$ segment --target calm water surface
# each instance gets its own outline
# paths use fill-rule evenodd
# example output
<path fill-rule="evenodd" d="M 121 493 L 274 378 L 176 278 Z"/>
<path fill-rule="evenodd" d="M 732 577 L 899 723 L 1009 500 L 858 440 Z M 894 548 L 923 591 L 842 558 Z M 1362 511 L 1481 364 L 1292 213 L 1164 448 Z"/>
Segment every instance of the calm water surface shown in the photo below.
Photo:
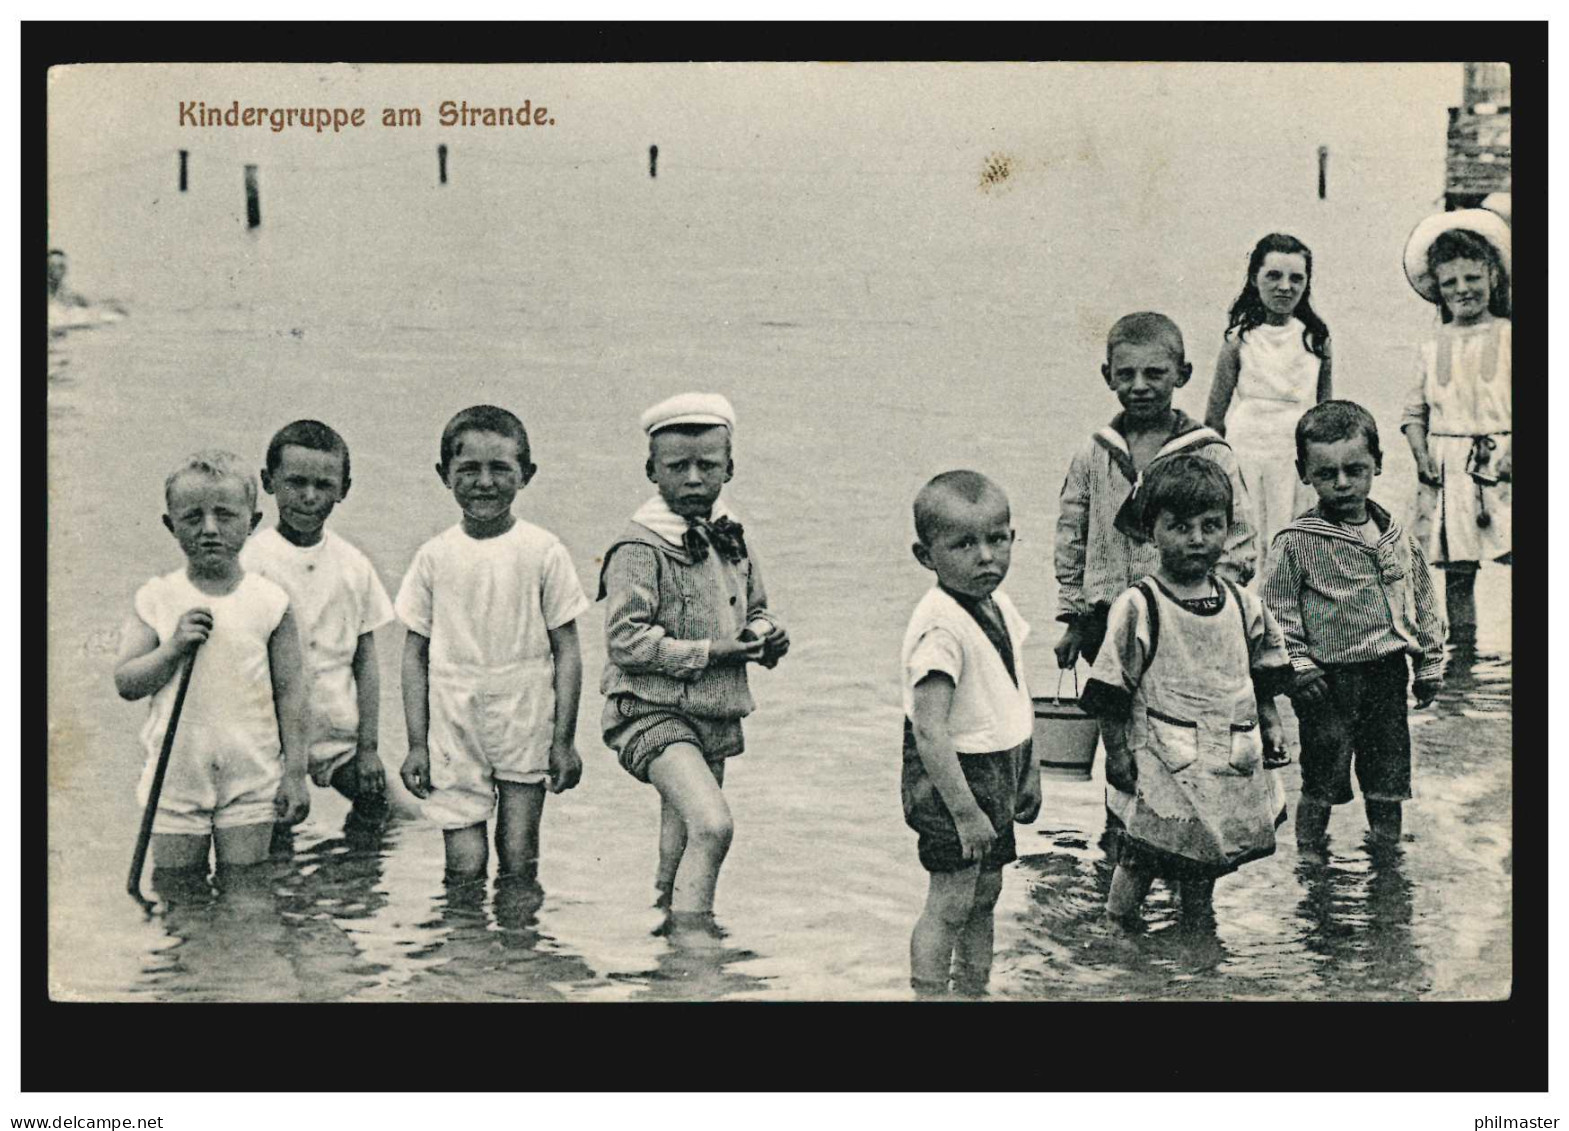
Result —
<path fill-rule="evenodd" d="M 126 322 L 53 339 L 50 354 L 50 921 L 52 986 L 62 998 L 179 1000 L 574 1000 L 906 997 L 908 935 L 926 888 L 899 806 L 897 651 L 906 616 L 930 580 L 909 557 L 908 503 L 927 476 L 953 466 L 978 466 L 1010 491 L 1020 540 L 1007 586 L 1035 631 L 1025 648 L 1037 693 L 1053 684 L 1051 543 L 1057 491 L 1073 445 L 1116 408 L 1096 374 L 1105 328 L 1128 309 L 1166 309 L 1185 329 L 1197 374 L 1177 403 L 1200 414 L 1225 314 L 1253 238 L 1294 218 L 1319 257 L 1315 291 L 1336 336 L 1338 390 L 1374 408 L 1390 455 L 1377 495 L 1400 514 L 1412 493 L 1411 463 L 1395 430 L 1411 345 L 1431 319 L 1397 269 L 1403 235 L 1429 208 L 1442 132 L 1430 143 L 1338 150 L 1341 193 L 1320 204 L 1297 137 L 1271 141 L 1304 170 L 1268 191 L 1175 146 L 1175 177 L 1125 176 L 1112 138 L 1063 165 L 1021 159 L 1011 184 L 979 188 L 986 147 L 942 149 L 929 165 L 870 170 L 852 154 L 824 153 L 812 173 L 682 164 L 669 154 L 651 183 L 635 158 L 581 167 L 472 161 L 441 191 L 419 164 L 264 174 L 266 225 L 247 235 L 232 194 L 169 192 L 164 161 L 122 170 L 113 186 L 81 176 L 53 209 L 51 238 L 73 252 L 76 285 L 129 306 Z M 408 805 L 379 840 L 346 839 L 343 802 L 318 790 L 291 856 L 243 889 L 181 897 L 147 920 L 120 889 L 135 830 L 141 705 L 119 702 L 111 678 L 116 631 L 140 582 L 179 563 L 159 520 L 163 475 L 185 451 L 221 445 L 260 459 L 271 430 L 300 415 L 333 422 L 352 445 L 355 484 L 332 524 L 368 553 L 393 592 L 417 545 L 457 517 L 432 469 L 440 427 L 462 405 L 494 400 L 524 416 L 541 470 L 517 510 L 562 537 L 592 593 L 599 553 L 647 492 L 637 414 L 656 399 L 690 387 L 723 389 L 740 412 L 734 497 L 796 643 L 786 664 L 753 680 L 760 706 L 726 784 L 739 831 L 718 892 L 722 941 L 680 946 L 650 932 L 657 797 L 620 770 L 597 736 L 600 610 L 585 616 L 584 784 L 546 806 L 543 893 L 441 886 L 441 836 Z M 996 997 L 1475 998 L 1508 993 L 1511 794 L 1509 572 L 1482 574 L 1482 659 L 1457 671 L 1438 707 L 1413 715 L 1417 783 L 1402 856 L 1376 865 L 1363 849 L 1360 807 L 1337 810 L 1329 867 L 1299 868 L 1287 824 L 1279 853 L 1220 882 L 1215 933 L 1186 932 L 1158 884 L 1141 935 L 1116 940 L 1096 922 L 1106 887 L 1100 783 L 1047 782 L 1042 817 L 1022 835 L 998 911 Z M 394 772 L 405 749 L 395 678 L 402 630 L 382 631 L 382 754 Z"/>

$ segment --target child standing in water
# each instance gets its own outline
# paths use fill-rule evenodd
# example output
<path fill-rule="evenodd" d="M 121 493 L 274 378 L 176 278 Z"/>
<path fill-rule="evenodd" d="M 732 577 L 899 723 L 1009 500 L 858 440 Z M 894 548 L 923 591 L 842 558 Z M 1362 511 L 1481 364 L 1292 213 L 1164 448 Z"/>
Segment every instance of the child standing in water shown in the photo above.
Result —
<path fill-rule="evenodd" d="M 1180 330 L 1170 318 L 1152 311 L 1125 315 L 1109 330 L 1102 376 L 1124 410 L 1095 432 L 1073 456 L 1061 490 L 1054 554 L 1059 593 L 1057 619 L 1067 625 L 1055 649 L 1060 668 L 1073 668 L 1081 654 L 1093 665 L 1106 634 L 1110 604 L 1159 564 L 1159 553 L 1141 524 L 1136 488 L 1156 462 L 1186 451 L 1215 462 L 1229 479 L 1235 504 L 1216 568 L 1222 576 L 1244 585 L 1254 576 L 1257 544 L 1237 459 L 1225 439 L 1172 405 L 1173 392 L 1187 383 L 1192 372 Z M 1120 824 L 1108 789 L 1107 830 L 1110 835 Z"/>
<path fill-rule="evenodd" d="M 461 510 L 462 521 L 420 546 L 400 588 L 394 607 L 408 630 L 402 665 L 402 687 L 409 748 L 400 776 L 410 792 L 424 801 L 423 814 L 443 829 L 447 878 L 455 883 L 484 877 L 488 865 L 487 820 L 497 811 L 495 836 L 500 878 L 526 885 L 537 883 L 540 825 L 547 791 L 560 792 L 576 786 L 583 768 L 574 744 L 582 669 L 575 619 L 590 606 L 564 545 L 551 533 L 513 517 L 513 501 L 536 473 L 523 423 L 508 410 L 481 404 L 456 413 L 442 433 L 437 473 Z"/>
<path fill-rule="evenodd" d="M 309 773 L 318 786 L 330 786 L 353 803 L 345 831 L 367 834 L 379 830 L 388 815 L 384 768 L 379 755 L 380 679 L 373 632 L 393 619 L 392 605 L 373 566 L 362 552 L 326 527 L 327 520 L 350 487 L 350 457 L 346 443 L 335 430 L 316 420 L 298 420 L 277 431 L 268 446 L 260 481 L 277 503 L 277 524 L 251 537 L 240 557 L 246 568 L 280 585 L 288 594 L 300 633 L 309 680 Z"/>
<path fill-rule="evenodd" d="M 1451 641 L 1459 647 L 1474 647 L 1476 635 L 1474 580 L 1482 560 L 1510 561 L 1512 551 L 1512 392 L 1509 275 L 1510 235 L 1507 225 L 1493 213 L 1479 209 L 1435 215 L 1416 227 L 1404 253 L 1407 275 L 1417 292 L 1440 307 L 1442 323 L 1418 349 L 1415 384 L 1401 422 L 1416 463 L 1419 483 L 1412 533 L 1431 564 L 1446 571 L 1445 589 Z"/>
<path fill-rule="evenodd" d="M 1040 775 L 1030 746 L 1035 714 L 1022 664 L 1022 643 L 1029 629 L 1000 587 L 1008 572 L 1014 535 L 1007 496 L 992 481 L 974 471 L 951 471 L 933 478 L 916 497 L 914 556 L 937 580 L 913 613 L 902 647 L 905 722 L 901 792 L 906 821 L 919 835 L 918 855 L 929 876 L 928 898 L 911 936 L 911 985 L 920 998 L 954 992 L 973 997 L 985 992 L 992 965 L 994 907 L 1002 889 L 1002 866 L 1017 859 L 1013 824 L 1033 822 L 1041 806 Z"/>
<path fill-rule="evenodd" d="M 1283 630 L 1294 673 L 1291 697 L 1298 716 L 1301 747 L 1302 788 L 1296 819 L 1296 837 L 1302 858 L 1323 862 L 1331 807 L 1352 801 L 1351 772 L 1354 764 L 1375 846 L 1390 847 L 1400 843 L 1403 800 L 1410 798 L 1411 754 L 1406 698 L 1415 661 L 1414 692 L 1419 708 L 1434 700 L 1443 684 L 1443 630 L 1427 566 L 1416 543 L 1369 495 L 1373 478 L 1382 473 L 1379 435 L 1371 413 L 1351 401 L 1329 401 L 1308 411 L 1296 427 L 1296 446 L 1302 479 L 1314 490 L 1319 501 L 1278 535 L 1270 552 L 1260 593 Z"/>
<path fill-rule="evenodd" d="M 1227 438 L 1234 450 L 1253 505 L 1253 519 L 1261 555 L 1265 553 L 1274 534 L 1311 503 L 1311 494 L 1300 482 L 1293 459 L 1293 428 L 1304 410 L 1333 396 L 1329 328 L 1311 306 L 1313 253 L 1291 235 L 1276 233 L 1261 238 L 1252 251 L 1243 288 L 1230 309 L 1228 326 L 1217 362 L 1205 423 Z"/>
<path fill-rule="evenodd" d="M 598 596 L 606 601 L 607 660 L 602 677 L 604 738 L 629 774 L 656 787 L 662 801 L 655 905 L 671 911 L 668 926 L 711 930 L 715 887 L 733 835 L 733 820 L 722 790 L 726 760 L 744 751 L 742 719 L 755 708 L 745 672 L 748 662 L 773 667 L 789 648 L 789 637 L 778 615 L 770 610 L 758 564 L 720 492 L 734 474 L 732 440 L 736 418 L 728 399 L 716 394 L 687 393 L 669 399 L 642 414 L 649 445 L 645 473 L 657 489 L 604 555 Z M 684 860 L 688 867 L 682 891 L 676 895 L 676 876 Z"/>
<path fill-rule="evenodd" d="M 189 456 L 166 480 L 164 525 L 177 540 L 187 560 L 185 568 L 150 580 L 135 595 L 134 614 L 122 628 L 115 687 L 127 701 L 151 697 L 149 715 L 140 735 L 148 758 L 137 795 L 145 805 L 178 688 L 177 672 L 194 652 L 194 666 L 153 824 L 154 886 L 183 874 L 206 877 L 210 850 L 215 850 L 220 877 L 229 870 L 265 861 L 275 822 L 293 826 L 308 814 L 310 801 L 306 778 L 306 686 L 298 637 L 285 590 L 240 564 L 240 549 L 262 516 L 256 508 L 256 484 L 230 452 L 208 451 Z"/>
<path fill-rule="evenodd" d="M 1223 437 L 1171 405 L 1175 390 L 1187 384 L 1192 372 L 1179 327 L 1163 314 L 1144 312 L 1124 316 L 1109 330 L 1102 376 L 1124 410 L 1096 432 L 1073 455 L 1061 492 L 1054 553 L 1059 590 L 1057 619 L 1067 625 L 1055 649 L 1060 667 L 1072 667 L 1081 654 L 1093 664 L 1105 633 L 1110 604 L 1138 579 L 1155 570 L 1159 553 L 1128 505 L 1143 474 L 1156 460 L 1188 450 L 1216 462 L 1231 481 L 1236 508 L 1216 567 L 1224 576 L 1245 585 L 1255 573 L 1257 544 L 1236 457 Z"/>
<path fill-rule="evenodd" d="M 1267 769 L 1284 761 L 1282 726 L 1273 698 L 1290 684 L 1290 660 L 1279 628 L 1256 595 L 1214 574 L 1232 520 L 1233 500 L 1229 478 L 1215 463 L 1192 454 L 1178 454 L 1152 467 L 1141 490 L 1142 519 L 1160 555 L 1157 570 L 1118 598 L 1111 609 L 1107 636 L 1081 700 L 1086 710 L 1102 718 L 1112 804 L 1125 824 L 1107 904 L 1108 917 L 1120 925 L 1132 924 L 1155 877 L 1181 881 L 1182 917 L 1203 921 L 1211 915 L 1214 881 L 1243 863 L 1275 852 L 1275 826 L 1286 817 Z"/>

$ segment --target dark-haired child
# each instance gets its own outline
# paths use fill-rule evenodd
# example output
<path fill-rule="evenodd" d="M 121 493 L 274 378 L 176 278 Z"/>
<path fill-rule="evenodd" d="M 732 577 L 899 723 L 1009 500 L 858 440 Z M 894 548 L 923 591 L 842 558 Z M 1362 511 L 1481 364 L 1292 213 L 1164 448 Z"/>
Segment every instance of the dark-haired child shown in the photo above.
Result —
<path fill-rule="evenodd" d="M 1509 561 L 1512 554 L 1512 332 L 1509 274 L 1509 226 L 1490 211 L 1475 209 L 1435 215 L 1417 227 L 1406 249 L 1406 271 L 1415 290 L 1440 308 L 1442 322 L 1417 350 L 1416 378 L 1401 422 L 1416 463 L 1419 485 L 1411 532 L 1431 564 L 1445 571 L 1445 596 L 1452 641 L 1459 647 L 1475 646 L 1476 626 L 1474 587 L 1481 561 Z"/>
<path fill-rule="evenodd" d="M 512 515 L 513 501 L 536 473 L 523 423 L 508 410 L 482 404 L 458 412 L 443 430 L 436 472 L 461 510 L 462 521 L 420 546 L 399 590 L 395 609 L 408 630 L 402 665 L 402 687 L 409 748 L 400 776 L 411 792 L 424 801 L 423 814 L 444 830 L 447 877 L 455 881 L 484 877 L 488 863 L 486 823 L 499 804 L 495 836 L 500 876 L 530 884 L 537 882 L 539 831 L 547 787 L 555 793 L 575 786 L 583 769 L 574 745 L 582 666 L 575 619 L 590 606 L 566 550 L 555 536 Z"/>
<path fill-rule="evenodd" d="M 372 564 L 360 550 L 326 527 L 327 520 L 350 487 L 350 455 L 344 439 L 332 428 L 316 420 L 296 420 L 276 432 L 268 446 L 260 483 L 277 503 L 277 522 L 250 538 L 240 556 L 244 567 L 276 583 L 287 591 L 302 643 L 304 664 L 309 677 L 309 775 L 318 786 L 331 786 L 353 803 L 347 827 L 368 832 L 380 828 L 388 812 L 383 765 L 378 751 L 380 684 L 373 632 L 394 618 L 390 600 Z"/>
<path fill-rule="evenodd" d="M 902 683 L 905 718 L 901 795 L 907 824 L 919 834 L 918 857 L 929 875 L 928 898 L 911 936 L 911 982 L 917 996 L 980 995 L 986 990 L 992 965 L 994 908 L 1002 889 L 1002 867 L 1017 858 L 1013 822 L 1033 822 L 1041 806 L 1040 778 L 1031 747 L 1033 706 L 1023 668 L 1022 645 L 1029 629 L 1000 587 L 1009 570 L 1014 535 L 1008 498 L 994 482 L 977 472 L 960 470 L 937 475 L 918 493 L 914 506 L 916 560 L 935 575 L 935 583 L 913 612 L 902 646 Z"/>
<path fill-rule="evenodd" d="M 1214 572 L 1232 523 L 1234 503 L 1229 477 L 1216 462 L 1188 452 L 1161 460 L 1151 468 L 1141 489 L 1141 519 L 1159 554 L 1159 567 L 1112 603 L 1106 638 L 1082 697 L 1084 708 L 1102 718 L 1111 806 L 1125 824 L 1107 904 L 1108 917 L 1120 924 L 1132 923 L 1154 879 L 1180 880 L 1183 917 L 1209 917 L 1215 880 L 1248 861 L 1272 854 L 1285 805 L 1265 765 L 1283 761 L 1283 740 L 1273 697 L 1289 683 L 1290 663 L 1280 631 L 1258 597 Z"/>
<path fill-rule="evenodd" d="M 1262 555 L 1274 533 L 1311 504 L 1311 495 L 1298 479 L 1291 454 L 1291 437 L 1297 419 L 1306 408 L 1332 397 L 1330 330 L 1312 306 L 1313 256 L 1309 248 L 1293 236 L 1274 232 L 1260 239 L 1250 255 L 1244 286 L 1229 311 L 1229 323 L 1217 361 L 1205 423 L 1226 437 L 1236 454 L 1253 506 L 1253 523 Z"/>
<path fill-rule="evenodd" d="M 1348 401 L 1328 401 L 1306 412 L 1295 430 L 1299 475 L 1315 492 L 1319 502 L 1277 534 L 1267 561 L 1261 595 L 1283 630 L 1294 673 L 1291 697 L 1300 723 L 1302 790 L 1295 823 L 1299 850 L 1308 858 L 1323 859 L 1331 806 L 1352 802 L 1351 772 L 1354 765 L 1375 845 L 1392 846 L 1401 840 L 1402 802 L 1411 797 L 1411 755 L 1406 703 L 1413 660 L 1416 666 L 1414 689 L 1419 708 L 1434 700 L 1443 684 L 1444 633 L 1427 564 L 1415 539 L 1408 536 L 1386 510 L 1368 498 L 1373 478 L 1382 472 L 1377 424 L 1363 407 Z"/>

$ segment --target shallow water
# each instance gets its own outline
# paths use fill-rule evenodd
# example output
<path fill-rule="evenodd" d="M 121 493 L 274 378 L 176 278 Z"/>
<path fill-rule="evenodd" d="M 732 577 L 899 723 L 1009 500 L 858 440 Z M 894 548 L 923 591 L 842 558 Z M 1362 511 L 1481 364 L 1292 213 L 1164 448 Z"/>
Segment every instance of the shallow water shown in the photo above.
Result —
<path fill-rule="evenodd" d="M 1332 200 L 1312 199 L 1311 151 L 1296 134 L 1251 139 L 1262 164 L 1304 165 L 1300 177 L 1247 179 L 1181 132 L 1202 92 L 1180 82 L 1164 86 L 1166 114 L 1079 124 L 1075 161 L 1056 163 L 1054 141 L 1022 139 L 1010 183 L 980 187 L 995 138 L 952 135 L 904 141 L 921 157 L 887 164 L 850 145 L 804 140 L 801 170 L 663 147 L 658 181 L 648 180 L 638 158 L 537 164 L 467 153 L 444 190 L 430 183 L 428 144 L 365 167 L 264 168 L 265 226 L 246 234 L 233 193 L 172 194 L 162 160 L 62 182 L 51 202 L 51 241 L 73 250 L 73 287 L 127 304 L 128 320 L 50 339 L 50 956 L 55 996 L 92 999 L 341 1000 L 904 998 L 908 941 L 926 886 L 898 805 L 898 641 L 928 578 L 909 557 L 908 500 L 933 472 L 975 465 L 1009 489 L 1020 539 L 1007 587 L 1035 630 L 1024 648 L 1039 693 L 1052 675 L 1051 521 L 1071 447 L 1116 408 L 1096 375 L 1104 329 L 1127 309 L 1167 309 L 1185 329 L 1197 374 L 1177 403 L 1200 414 L 1221 326 L 1252 238 L 1276 225 L 1302 232 L 1319 256 L 1315 292 L 1336 337 L 1337 389 L 1376 411 L 1391 451 L 1376 496 L 1400 514 L 1413 484 L 1396 426 L 1411 344 L 1431 318 L 1400 277 L 1397 251 L 1441 175 L 1443 112 L 1322 119 L 1337 149 Z M 698 945 L 652 934 L 656 796 L 619 770 L 596 732 L 603 642 L 598 609 L 584 617 L 583 785 L 546 805 L 543 892 L 442 889 L 440 835 L 408 806 L 378 842 L 347 841 L 344 802 L 319 790 L 290 857 L 248 888 L 181 899 L 147 920 L 120 888 L 139 815 L 133 797 L 143 705 L 119 702 L 110 680 L 117 629 L 140 582 L 179 563 L 158 521 L 163 474 L 188 449 L 222 445 L 260 459 L 273 428 L 309 415 L 337 425 L 353 449 L 354 487 L 332 524 L 369 554 L 392 592 L 417 545 L 456 517 L 432 471 L 439 428 L 456 408 L 485 399 L 513 407 L 528 422 L 541 475 L 520 498 L 518 513 L 562 536 L 592 593 L 598 553 L 647 493 L 636 415 L 647 403 L 690 386 L 725 390 L 740 413 L 734 498 L 795 642 L 789 659 L 753 681 L 760 706 L 725 783 L 739 831 L 718 892 L 724 939 Z M 1158 884 L 1141 935 L 1114 939 L 1095 920 L 1106 886 L 1100 784 L 1048 782 L 1041 819 L 1023 830 L 998 911 L 997 997 L 1471 998 L 1506 995 L 1510 978 L 1510 572 L 1486 569 L 1479 585 L 1483 660 L 1457 675 L 1438 708 L 1413 715 L 1417 789 L 1400 858 L 1375 864 L 1362 847 L 1360 807 L 1337 811 L 1328 866 L 1300 867 L 1285 825 L 1280 852 L 1220 882 L 1214 933 L 1180 929 Z M 382 631 L 382 755 L 394 771 L 405 748 L 395 680 L 402 631 Z M 1156 146 L 1170 176 L 1129 175 L 1128 131 Z M 198 148 L 192 184 L 238 175 Z"/>

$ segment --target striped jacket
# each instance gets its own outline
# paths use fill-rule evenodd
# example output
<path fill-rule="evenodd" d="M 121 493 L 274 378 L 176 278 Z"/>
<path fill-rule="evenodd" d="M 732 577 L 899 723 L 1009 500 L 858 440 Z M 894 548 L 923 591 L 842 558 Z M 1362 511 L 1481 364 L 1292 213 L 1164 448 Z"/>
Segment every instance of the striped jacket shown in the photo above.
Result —
<path fill-rule="evenodd" d="M 1416 658 L 1416 679 L 1435 680 L 1443 678 L 1445 628 L 1427 565 L 1417 544 L 1381 506 L 1369 500 L 1368 512 L 1382 533 L 1375 547 L 1366 544 L 1356 532 L 1321 517 L 1316 505 L 1277 533 L 1268 555 L 1261 595 L 1283 631 L 1295 671 L 1304 675 L 1329 665 L 1370 662 L 1403 650 Z"/>
<path fill-rule="evenodd" d="M 1067 621 L 1090 612 L 1096 604 L 1110 604 L 1139 579 L 1157 571 L 1160 558 L 1153 543 L 1133 538 L 1116 527 L 1116 515 L 1133 493 L 1139 478 L 1121 428 L 1123 419 L 1120 413 L 1108 426 L 1098 429 L 1073 456 L 1061 492 L 1055 544 L 1055 572 L 1059 588 L 1057 620 Z M 1243 585 L 1255 575 L 1257 550 L 1255 532 L 1247 517 L 1251 512 L 1247 492 L 1231 448 L 1219 434 L 1176 409 L 1174 431 L 1155 459 L 1187 450 L 1214 460 L 1227 474 L 1233 489 L 1233 520 L 1216 572 Z"/>
<path fill-rule="evenodd" d="M 750 553 L 734 564 L 715 551 L 700 561 L 634 520 L 604 555 L 598 598 L 606 601 L 607 658 L 599 688 L 606 697 L 627 693 L 642 700 L 704 718 L 738 719 L 754 710 L 744 664 L 714 666 L 709 664 L 710 640 L 735 637 L 754 618 L 778 624 L 780 619 L 768 610 L 766 593 L 755 557 Z"/>

